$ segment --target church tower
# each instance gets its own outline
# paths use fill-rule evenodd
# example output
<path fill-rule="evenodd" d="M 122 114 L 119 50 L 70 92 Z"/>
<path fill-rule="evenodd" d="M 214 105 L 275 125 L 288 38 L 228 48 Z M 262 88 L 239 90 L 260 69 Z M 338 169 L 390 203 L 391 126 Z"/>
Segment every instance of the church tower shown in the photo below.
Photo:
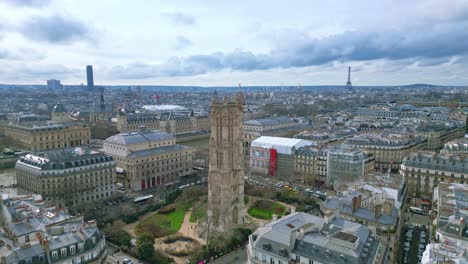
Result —
<path fill-rule="evenodd" d="M 218 101 L 216 93 L 211 104 L 210 119 L 211 133 L 209 145 L 209 164 L 208 187 L 208 205 L 207 212 L 209 229 L 221 232 L 229 232 L 236 225 L 244 222 L 245 209 L 244 204 L 244 176 L 242 142 L 243 111 L 244 97 L 240 91 L 232 101 L 224 97 L 223 101 Z"/>

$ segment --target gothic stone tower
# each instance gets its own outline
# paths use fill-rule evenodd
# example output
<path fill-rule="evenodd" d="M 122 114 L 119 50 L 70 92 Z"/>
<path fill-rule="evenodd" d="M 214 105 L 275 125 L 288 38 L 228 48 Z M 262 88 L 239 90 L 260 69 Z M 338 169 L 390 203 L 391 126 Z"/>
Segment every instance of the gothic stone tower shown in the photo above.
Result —
<path fill-rule="evenodd" d="M 242 144 L 243 108 L 244 100 L 243 95 L 239 92 L 232 101 L 228 101 L 225 96 L 222 103 L 214 96 L 211 106 L 210 117 L 211 134 L 209 145 L 209 165 L 208 188 L 208 205 L 207 212 L 209 229 L 221 232 L 228 232 L 237 224 L 243 223 L 245 211 L 244 204 L 244 180 L 243 157 Z"/>

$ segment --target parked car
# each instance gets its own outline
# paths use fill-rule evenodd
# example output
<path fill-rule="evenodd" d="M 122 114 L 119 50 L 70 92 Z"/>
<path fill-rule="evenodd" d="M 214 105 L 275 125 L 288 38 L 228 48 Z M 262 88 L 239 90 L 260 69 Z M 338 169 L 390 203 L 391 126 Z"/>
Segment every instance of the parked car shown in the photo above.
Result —
<path fill-rule="evenodd" d="M 122 262 L 124 264 L 133 264 L 133 262 L 129 259 L 125 258 Z"/>

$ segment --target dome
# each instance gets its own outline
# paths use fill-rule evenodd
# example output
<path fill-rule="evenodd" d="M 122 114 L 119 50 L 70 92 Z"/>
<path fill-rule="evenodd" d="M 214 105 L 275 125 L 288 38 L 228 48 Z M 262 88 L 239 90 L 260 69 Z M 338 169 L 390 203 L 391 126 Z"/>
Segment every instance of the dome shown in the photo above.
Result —
<path fill-rule="evenodd" d="M 58 104 L 54 106 L 52 112 L 55 113 L 66 113 L 68 112 L 62 104 Z"/>

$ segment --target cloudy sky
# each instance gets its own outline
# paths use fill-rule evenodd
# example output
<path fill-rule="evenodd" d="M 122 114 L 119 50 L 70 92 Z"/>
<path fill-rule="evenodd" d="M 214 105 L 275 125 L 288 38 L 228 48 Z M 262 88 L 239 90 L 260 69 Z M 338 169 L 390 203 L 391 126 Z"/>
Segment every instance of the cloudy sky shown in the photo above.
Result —
<path fill-rule="evenodd" d="M 56 78 L 67 84 L 85 83 L 85 65 L 93 64 L 96 84 L 114 84 L 197 85 L 207 86 L 224 85 L 233 86 L 240 82 L 244 85 L 304 85 L 345 84 L 348 64 L 352 67 L 352 80 L 355 85 L 391 85 L 421 83 L 453 85 L 468 85 L 468 0 L 381 0 L 273 1 L 269 0 L 247 1 L 205 1 L 91 0 L 0 0 L 0 83 L 28 84 L 33 83 L 43 84 L 47 79 Z"/>

